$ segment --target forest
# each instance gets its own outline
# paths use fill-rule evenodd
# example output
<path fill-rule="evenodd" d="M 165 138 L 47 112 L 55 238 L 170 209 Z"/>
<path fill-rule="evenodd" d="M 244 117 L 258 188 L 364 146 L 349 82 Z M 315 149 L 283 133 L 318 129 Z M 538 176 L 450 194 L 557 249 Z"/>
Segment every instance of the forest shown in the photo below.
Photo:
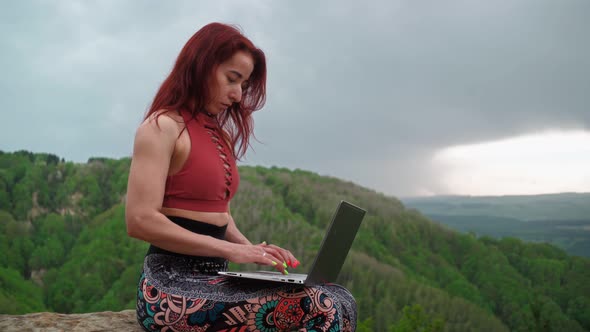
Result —
<path fill-rule="evenodd" d="M 407 207 L 398 199 L 349 182 L 303 170 L 240 166 L 241 186 L 232 203 L 232 214 L 242 232 L 253 242 L 267 241 L 290 249 L 300 259 L 302 271 L 309 267 L 337 203 L 346 200 L 366 209 L 367 213 L 337 282 L 350 289 L 356 299 L 359 311 L 359 331 L 590 331 L 590 259 L 573 255 L 550 243 L 525 241 L 512 237 L 495 237 L 457 231 L 430 219 L 416 209 Z M 0 152 L 0 251 L 6 254 L 0 256 L 0 314 L 19 314 L 44 311 L 74 313 L 134 309 L 137 283 L 148 244 L 127 236 L 124 218 L 125 193 L 130 159 L 91 158 L 85 163 L 69 162 L 53 154 L 22 151 Z"/>

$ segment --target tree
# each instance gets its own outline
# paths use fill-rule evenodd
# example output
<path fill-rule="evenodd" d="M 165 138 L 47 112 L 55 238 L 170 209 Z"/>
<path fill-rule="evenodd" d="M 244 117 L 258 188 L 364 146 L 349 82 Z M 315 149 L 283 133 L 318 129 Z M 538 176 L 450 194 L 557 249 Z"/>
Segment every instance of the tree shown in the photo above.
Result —
<path fill-rule="evenodd" d="M 443 331 L 445 323 L 443 319 L 439 317 L 431 317 L 427 315 L 421 305 L 417 304 L 410 306 L 404 306 L 402 318 L 391 327 L 390 332 L 438 332 Z"/>

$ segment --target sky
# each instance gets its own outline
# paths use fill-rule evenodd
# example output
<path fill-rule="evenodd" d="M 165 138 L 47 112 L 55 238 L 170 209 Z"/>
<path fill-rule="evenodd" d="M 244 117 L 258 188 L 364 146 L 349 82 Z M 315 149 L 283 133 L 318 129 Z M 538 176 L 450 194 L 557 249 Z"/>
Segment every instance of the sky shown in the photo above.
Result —
<path fill-rule="evenodd" d="M 253 115 L 257 140 L 240 165 L 260 165 L 302 169 L 346 180 L 395 197 L 449 194 L 476 195 L 534 194 L 560 192 L 590 192 L 590 0 L 434 1 L 167 1 L 111 0 L 89 1 L 39 1 L 26 0 L 0 3 L 0 113 L 0 151 L 26 150 L 52 153 L 74 162 L 84 162 L 90 157 L 130 157 L 134 133 L 160 84 L 169 72 L 183 44 L 200 28 L 210 22 L 235 23 L 266 54 L 268 67 L 267 106 Z"/>

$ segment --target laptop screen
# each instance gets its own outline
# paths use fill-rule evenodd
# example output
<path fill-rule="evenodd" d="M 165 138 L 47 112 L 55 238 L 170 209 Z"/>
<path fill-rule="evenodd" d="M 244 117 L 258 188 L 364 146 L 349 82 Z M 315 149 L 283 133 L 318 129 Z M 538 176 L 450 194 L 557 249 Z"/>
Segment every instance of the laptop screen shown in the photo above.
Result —
<path fill-rule="evenodd" d="M 347 202 L 343 201 L 338 206 L 322 242 L 320 249 L 313 264 L 305 284 L 315 283 L 332 282 L 336 280 L 361 223 L 366 211 Z"/>

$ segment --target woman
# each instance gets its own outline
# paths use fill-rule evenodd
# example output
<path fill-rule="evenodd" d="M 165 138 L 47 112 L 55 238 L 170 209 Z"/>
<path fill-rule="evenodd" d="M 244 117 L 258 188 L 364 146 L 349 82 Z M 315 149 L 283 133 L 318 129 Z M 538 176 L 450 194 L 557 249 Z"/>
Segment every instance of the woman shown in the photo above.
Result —
<path fill-rule="evenodd" d="M 353 331 L 356 323 L 356 307 L 352 295 L 342 287 L 335 285 L 320 285 L 309 287 L 270 282 L 238 280 L 217 275 L 217 271 L 226 270 L 228 261 L 272 266 L 282 273 L 288 274 L 288 267 L 295 268 L 300 263 L 289 250 L 265 243 L 254 245 L 240 232 L 230 213 L 230 202 L 238 187 L 239 177 L 236 161 L 246 152 L 252 132 L 251 114 L 263 106 L 265 99 L 266 69 L 264 53 L 233 27 L 213 22 L 199 30 L 184 46 L 171 73 L 162 84 L 143 122 L 137 130 L 129 178 L 126 205 L 126 222 L 129 235 L 150 243 L 138 287 L 137 315 L 140 325 L 147 331 L 276 331 L 300 328 L 317 331 Z"/>

